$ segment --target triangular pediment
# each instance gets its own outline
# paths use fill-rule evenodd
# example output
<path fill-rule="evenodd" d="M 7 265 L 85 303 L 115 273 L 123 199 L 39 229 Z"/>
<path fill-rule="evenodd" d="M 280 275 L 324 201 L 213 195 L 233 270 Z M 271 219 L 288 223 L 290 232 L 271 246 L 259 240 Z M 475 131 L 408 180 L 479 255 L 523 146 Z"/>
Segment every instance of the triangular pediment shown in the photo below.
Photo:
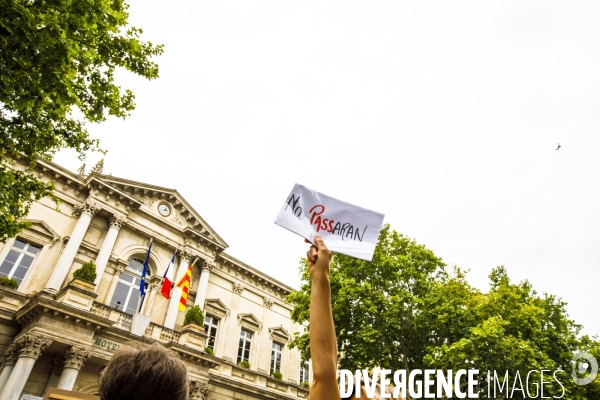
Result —
<path fill-rule="evenodd" d="M 238 320 L 241 326 L 248 330 L 252 332 L 260 331 L 262 325 L 260 321 L 257 317 L 250 313 L 246 313 L 244 314 L 238 314 Z"/>
<path fill-rule="evenodd" d="M 33 231 L 42 236 L 48 239 L 49 241 L 53 241 L 59 239 L 60 235 L 55 231 L 45 222 L 41 220 L 25 220 L 31 223 L 30 231 Z"/>
<path fill-rule="evenodd" d="M 269 332 L 272 340 L 283 344 L 287 344 L 291 338 L 290 334 L 282 327 L 281 326 L 279 327 L 269 328 Z"/>
<path fill-rule="evenodd" d="M 197 240 L 214 244 L 222 250 L 228 247 L 227 243 L 221 238 L 211 226 L 207 223 L 181 195 L 176 189 L 171 189 L 111 176 L 103 175 L 96 175 L 96 179 L 98 179 L 120 191 L 125 193 L 141 203 L 141 205 L 138 211 L 147 213 L 170 224 L 180 230 L 192 240 Z M 164 207 L 159 210 L 160 205 Z"/>
<path fill-rule="evenodd" d="M 211 299 L 205 299 L 204 309 L 207 315 L 210 315 L 219 319 L 227 317 L 231 311 L 220 299 L 215 298 Z"/>

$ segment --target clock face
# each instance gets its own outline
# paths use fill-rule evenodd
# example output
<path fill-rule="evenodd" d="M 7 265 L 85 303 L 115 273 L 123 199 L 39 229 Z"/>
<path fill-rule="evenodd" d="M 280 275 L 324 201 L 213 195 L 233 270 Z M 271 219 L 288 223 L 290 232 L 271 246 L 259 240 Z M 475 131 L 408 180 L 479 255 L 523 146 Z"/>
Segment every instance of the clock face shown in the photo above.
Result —
<path fill-rule="evenodd" d="M 161 203 L 158 207 L 158 209 L 159 213 L 163 216 L 167 216 L 169 215 L 171 211 L 170 206 L 164 203 Z"/>

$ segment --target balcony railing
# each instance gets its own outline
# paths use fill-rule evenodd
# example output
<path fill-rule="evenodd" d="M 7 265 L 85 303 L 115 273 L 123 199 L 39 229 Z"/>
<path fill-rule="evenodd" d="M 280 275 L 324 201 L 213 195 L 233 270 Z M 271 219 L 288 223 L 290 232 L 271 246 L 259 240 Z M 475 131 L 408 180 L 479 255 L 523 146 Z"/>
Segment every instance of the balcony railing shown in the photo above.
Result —
<path fill-rule="evenodd" d="M 100 303 L 94 302 L 91 309 L 91 313 L 111 320 L 116 322 L 115 327 L 128 331 L 130 331 L 131 327 L 132 317 L 131 315 L 116 309 Z"/>
<path fill-rule="evenodd" d="M 91 311 L 92 313 L 116 322 L 114 327 L 128 331 L 131 330 L 132 319 L 131 315 L 106 305 L 94 301 Z M 150 323 L 145 331 L 144 336 L 149 337 L 164 343 L 174 342 L 178 342 L 181 334 L 176 331 L 154 323 Z"/>
<path fill-rule="evenodd" d="M 177 342 L 180 337 L 180 333 L 176 331 L 154 323 L 150 323 L 148 327 L 145 332 L 145 336 L 153 338 L 162 342 L 167 343 L 172 341 Z"/>

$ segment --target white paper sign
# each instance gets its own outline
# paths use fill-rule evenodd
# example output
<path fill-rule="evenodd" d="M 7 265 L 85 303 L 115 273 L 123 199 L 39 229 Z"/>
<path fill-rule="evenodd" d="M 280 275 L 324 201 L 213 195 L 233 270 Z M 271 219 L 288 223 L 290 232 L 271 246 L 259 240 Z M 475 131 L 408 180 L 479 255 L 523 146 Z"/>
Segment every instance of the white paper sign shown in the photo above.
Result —
<path fill-rule="evenodd" d="M 290 194 L 286 199 L 274 223 L 312 241 L 317 233 L 321 236 L 330 250 L 365 260 L 371 261 L 385 215 L 344 202 L 307 188 L 301 185 L 295 184 Z"/>

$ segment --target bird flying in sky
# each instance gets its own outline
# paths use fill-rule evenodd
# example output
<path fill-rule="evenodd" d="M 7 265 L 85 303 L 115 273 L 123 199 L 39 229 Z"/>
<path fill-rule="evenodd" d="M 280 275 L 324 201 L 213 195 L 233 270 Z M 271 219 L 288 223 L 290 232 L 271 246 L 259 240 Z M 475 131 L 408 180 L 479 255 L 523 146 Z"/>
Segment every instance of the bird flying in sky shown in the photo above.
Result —
<path fill-rule="evenodd" d="M 557 146 L 556 150 L 559 150 L 561 147 L 560 143 L 558 143 L 558 148 Z"/>

